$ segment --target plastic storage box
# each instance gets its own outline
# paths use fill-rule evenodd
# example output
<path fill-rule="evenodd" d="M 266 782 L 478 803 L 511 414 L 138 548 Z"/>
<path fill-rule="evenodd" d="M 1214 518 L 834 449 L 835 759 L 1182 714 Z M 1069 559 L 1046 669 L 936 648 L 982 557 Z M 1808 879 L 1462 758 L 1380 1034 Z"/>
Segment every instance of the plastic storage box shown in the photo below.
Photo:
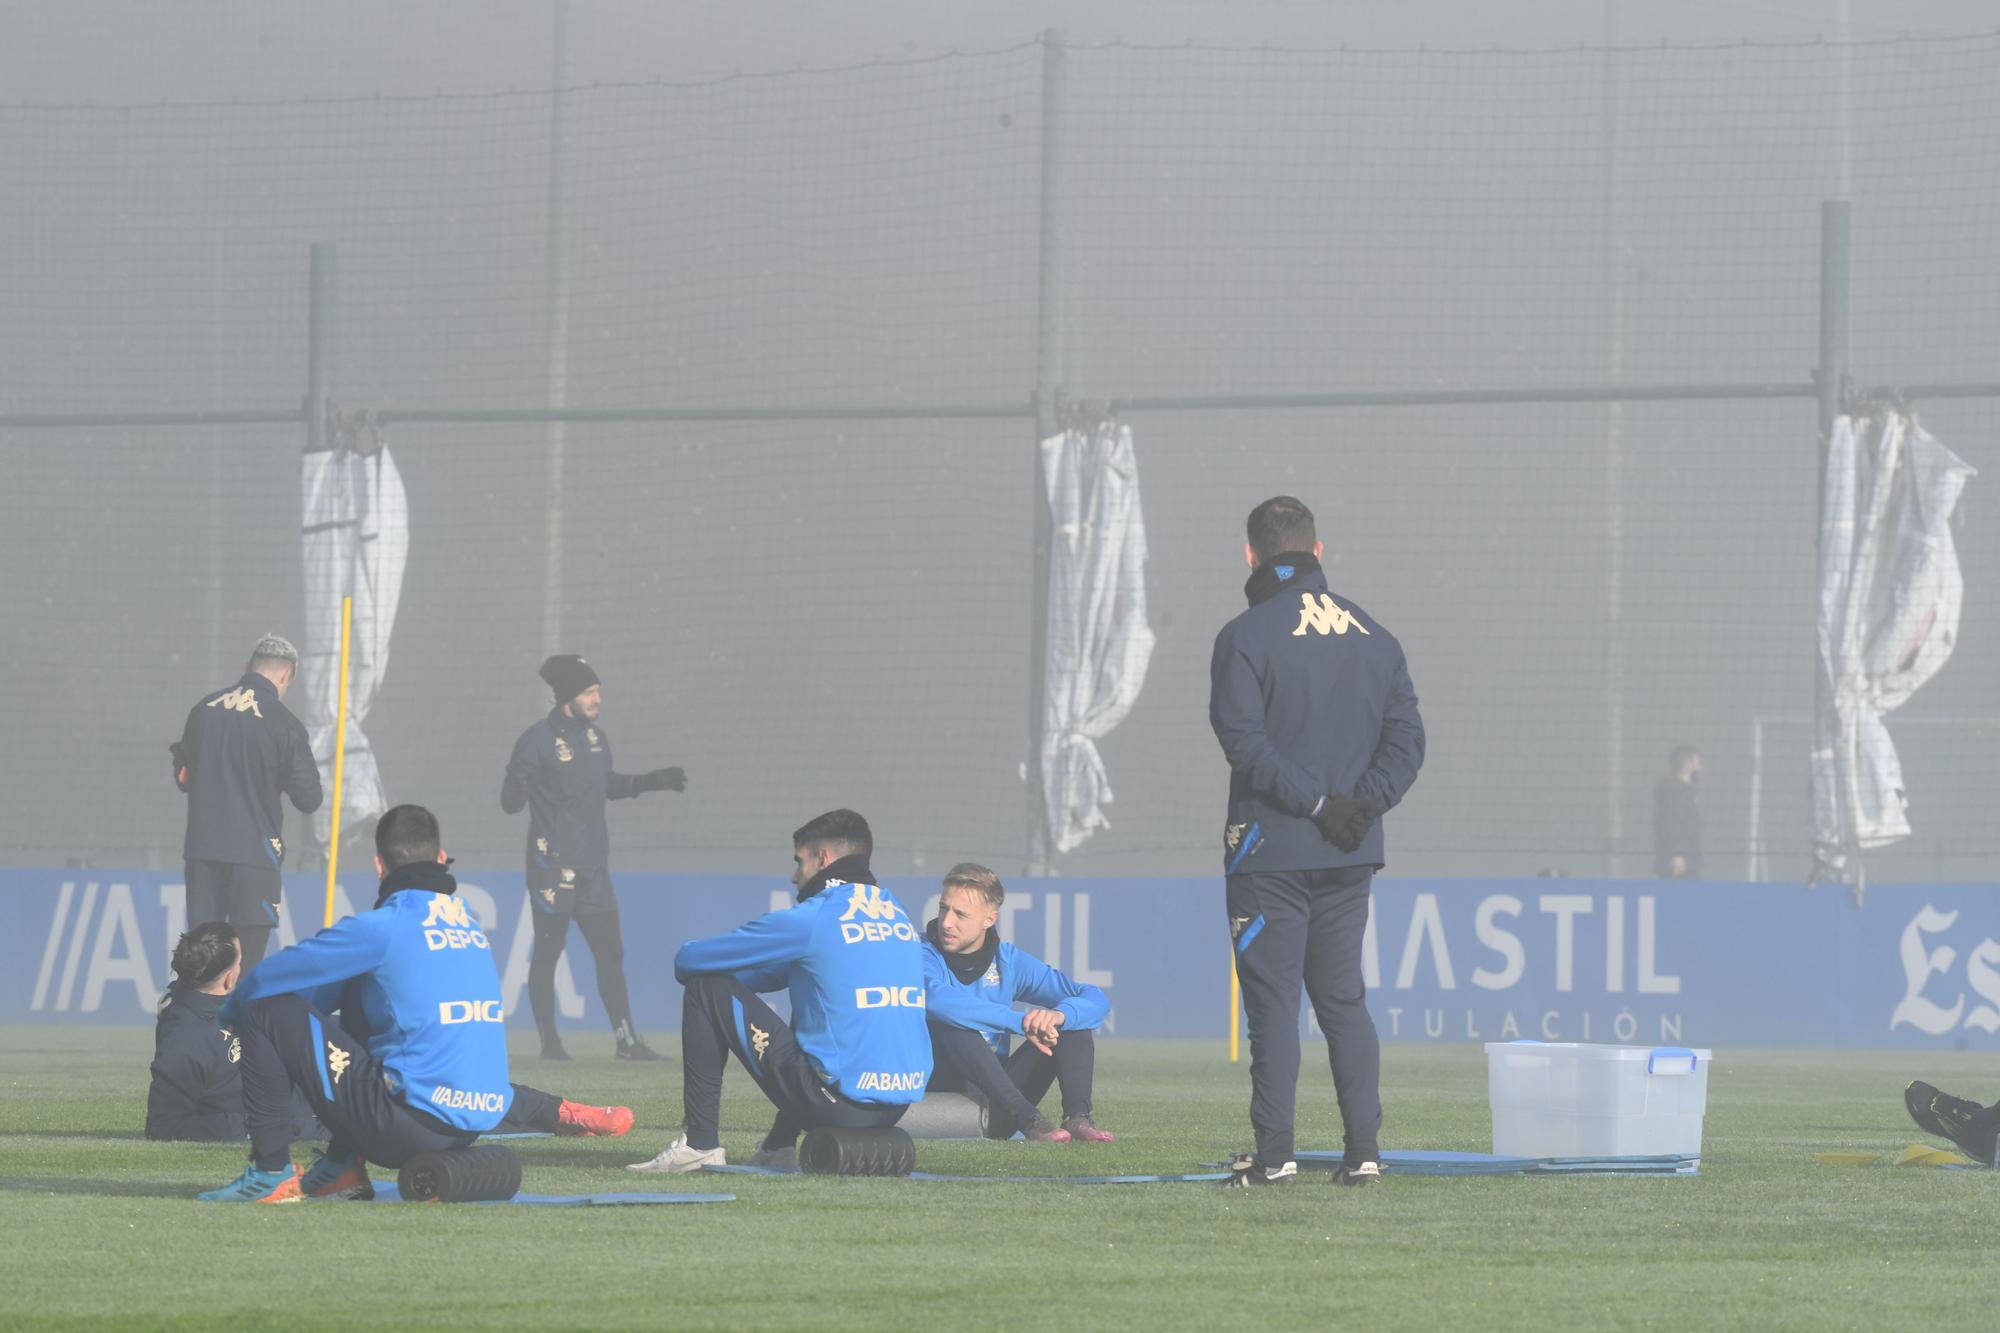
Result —
<path fill-rule="evenodd" d="M 1494 1153 L 1502 1156 L 1557 1157 L 1699 1155 L 1711 1051 L 1700 1049 L 1522 1041 L 1486 1044 Z"/>

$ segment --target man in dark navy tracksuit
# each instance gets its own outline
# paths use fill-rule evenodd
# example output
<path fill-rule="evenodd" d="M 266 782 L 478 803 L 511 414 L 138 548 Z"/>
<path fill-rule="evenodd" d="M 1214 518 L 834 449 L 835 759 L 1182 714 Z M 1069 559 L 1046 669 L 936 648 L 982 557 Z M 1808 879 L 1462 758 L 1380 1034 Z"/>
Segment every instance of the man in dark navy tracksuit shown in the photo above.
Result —
<path fill-rule="evenodd" d="M 615 1034 L 617 1059 L 654 1060 L 661 1058 L 640 1040 L 631 1022 L 617 900 L 609 871 L 605 802 L 659 790 L 685 791 L 687 774 L 676 766 L 634 776 L 613 771 L 610 742 L 598 719 L 602 707 L 601 679 L 580 655 L 548 657 L 539 673 L 556 698 L 550 713 L 519 736 L 508 762 L 501 792 L 501 808 L 510 815 L 528 807 L 526 870 L 534 916 L 534 938 L 527 987 L 545 1059 L 568 1060 L 555 1025 L 554 974 L 573 919 L 581 931 L 595 961 L 599 994 Z"/>
<path fill-rule="evenodd" d="M 296 675 L 298 651 L 284 638 L 268 635 L 256 644 L 244 674 L 234 686 L 207 695 L 190 710 L 181 740 L 170 746 L 176 783 L 189 799 L 184 850 L 188 924 L 222 920 L 237 929 L 246 970 L 263 958 L 281 899 L 284 848 L 282 794 L 304 815 L 316 812 L 323 799 L 321 780 L 304 725 L 281 703 Z"/>
<path fill-rule="evenodd" d="M 1382 814 L 1400 801 L 1417 776 L 1424 755 L 1424 731 L 1402 649 L 1391 634 L 1350 599 L 1332 594 L 1318 562 L 1322 550 L 1310 510 L 1294 497 L 1280 495 L 1258 506 L 1247 520 L 1248 606 L 1216 638 L 1211 667 L 1210 721 L 1232 770 L 1224 852 L 1228 915 L 1252 1046 L 1252 1122 L 1258 1147 L 1235 1161 L 1231 1185 L 1275 1184 L 1294 1178 L 1294 1105 L 1300 1058 L 1298 1007 L 1302 980 L 1325 1036 L 1345 1131 L 1341 1184 L 1363 1184 L 1379 1176 L 1379 1046 L 1365 1002 L 1360 959 L 1373 871 L 1383 866 Z"/>

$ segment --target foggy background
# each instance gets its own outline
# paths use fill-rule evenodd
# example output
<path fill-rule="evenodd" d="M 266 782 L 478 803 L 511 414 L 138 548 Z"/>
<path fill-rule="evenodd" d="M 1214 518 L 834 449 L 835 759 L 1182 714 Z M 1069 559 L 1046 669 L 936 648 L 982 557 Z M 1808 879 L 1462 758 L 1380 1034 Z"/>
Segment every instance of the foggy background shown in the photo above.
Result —
<path fill-rule="evenodd" d="M 338 247 L 337 404 L 371 411 L 532 408 L 547 401 L 551 161 L 569 231 L 569 403 L 584 407 L 1026 405 L 1036 383 L 1044 26 L 1067 27 L 1064 390 L 1075 397 L 1806 382 L 1817 359 L 1820 201 L 1853 200 L 1853 375 L 1862 386 L 2000 380 L 2000 43 L 1984 5 L 1817 5 L 755 5 L 714 12 L 580 2 L 569 11 L 566 134 L 552 153 L 553 11 L 549 4 L 90 6 L 9 13 L 0 62 L 0 414 L 296 409 L 306 385 L 307 244 Z M 586 424 L 566 428 L 560 597 L 545 606 L 546 426 L 392 423 L 387 437 L 410 491 L 413 544 L 383 697 L 367 724 L 391 798 L 431 804 L 463 863 L 516 865 L 523 831 L 496 800 L 512 740 L 545 710 L 543 623 L 598 667 L 621 769 L 685 765 L 691 790 L 613 806 L 614 866 L 678 871 L 782 869 L 794 825 L 835 804 L 870 815 L 885 873 L 1024 862 L 1035 430 L 1027 419 Z M 1241 520 L 1256 501 L 1289 490 L 1318 511 L 1331 582 L 1401 636 L 1431 734 L 1425 774 L 1389 825 L 1390 873 L 1644 873 L 1653 783 L 1674 743 L 1703 749 L 1709 878 L 1746 873 L 1754 718 L 1768 725 L 1762 813 L 1772 876 L 1802 875 L 1815 590 L 1816 405 L 1806 396 L 1766 401 L 1132 412 L 1159 642 L 1140 704 L 1105 743 L 1114 826 L 1056 864 L 1072 874 L 1211 873 L 1218 863 L 1226 774 L 1205 715 L 1211 637 L 1242 605 Z M 196 697 L 231 682 L 260 632 L 302 633 L 297 426 L 1 429 L 0 611 L 10 703 L 0 859 L 16 864 L 176 865 L 183 815 L 164 752 Z M 2000 870 L 1988 806 L 2000 774 L 2000 704 L 1991 699 L 2000 549 L 1985 518 L 2000 398 L 1917 400 L 1923 424 L 1976 467 L 1958 535 L 1968 594 L 1957 657 L 1895 716 L 1917 836 L 1868 860 L 1871 879 L 1981 880 Z"/>

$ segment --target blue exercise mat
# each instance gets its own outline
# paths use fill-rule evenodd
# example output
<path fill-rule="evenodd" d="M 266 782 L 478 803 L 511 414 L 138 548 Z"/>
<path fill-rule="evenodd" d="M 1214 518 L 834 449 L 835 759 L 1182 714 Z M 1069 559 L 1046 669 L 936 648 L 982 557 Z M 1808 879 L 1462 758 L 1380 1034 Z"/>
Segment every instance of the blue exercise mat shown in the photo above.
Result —
<path fill-rule="evenodd" d="M 1698 1174 L 1699 1156 L 1678 1156 L 1518 1157 L 1466 1152 L 1399 1150 L 1384 1152 L 1380 1160 L 1385 1173 L 1416 1176 L 1450 1176 L 1454 1177 L 1559 1174 L 1687 1175 Z M 1334 1171 L 1343 1163 L 1341 1152 L 1298 1152 L 1295 1159 L 1302 1170 Z"/>
<path fill-rule="evenodd" d="M 493 1200 L 484 1202 L 520 1205 L 565 1207 L 628 1206 L 723 1203 L 736 1201 L 734 1194 L 718 1193 L 609 1193 L 567 1196 L 520 1194 L 509 1200 Z M 375 1202 L 403 1203 L 398 1184 L 392 1181 L 376 1184 Z"/>
<path fill-rule="evenodd" d="M 905 1179 L 912 1181 L 994 1181 L 1008 1185 L 1166 1185 L 1180 1181 L 1221 1181 L 1228 1176 L 1228 1171 L 1196 1171 L 1182 1175 L 941 1175 L 935 1171 L 912 1171 Z M 718 1175 L 803 1175 L 796 1167 L 703 1167 L 701 1171 L 713 1171 Z"/>

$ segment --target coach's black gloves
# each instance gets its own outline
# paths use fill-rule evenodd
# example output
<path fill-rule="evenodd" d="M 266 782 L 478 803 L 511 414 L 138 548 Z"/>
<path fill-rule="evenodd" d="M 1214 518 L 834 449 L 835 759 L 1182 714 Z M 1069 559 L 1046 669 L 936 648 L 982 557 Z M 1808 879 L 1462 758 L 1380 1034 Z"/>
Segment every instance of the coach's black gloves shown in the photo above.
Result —
<path fill-rule="evenodd" d="M 173 775 L 177 786 L 185 790 L 187 774 L 185 750 L 181 741 L 170 742 L 169 749 Z"/>
<path fill-rule="evenodd" d="M 685 791 L 687 779 L 685 771 L 679 767 L 668 767 L 654 770 L 638 777 L 635 781 L 634 788 L 640 792 L 646 792 L 664 790 Z"/>
<path fill-rule="evenodd" d="M 1344 852 L 1355 852 L 1384 808 L 1367 797 L 1328 794 L 1310 818 L 1323 837 Z"/>

